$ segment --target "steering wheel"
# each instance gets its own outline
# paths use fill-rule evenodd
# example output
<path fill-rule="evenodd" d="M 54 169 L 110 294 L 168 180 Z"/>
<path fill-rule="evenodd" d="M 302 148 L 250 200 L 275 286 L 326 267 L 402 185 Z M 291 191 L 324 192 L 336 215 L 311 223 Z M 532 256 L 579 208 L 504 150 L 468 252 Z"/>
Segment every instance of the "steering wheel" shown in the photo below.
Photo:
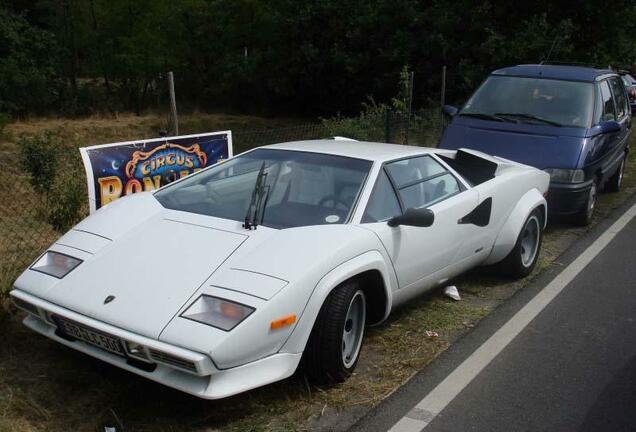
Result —
<path fill-rule="evenodd" d="M 329 206 L 335 209 L 339 203 L 341 205 L 344 207 L 344 211 L 349 209 L 349 204 L 337 196 L 335 195 L 329 195 L 324 197 L 318 202 L 318 206 L 327 207 L 325 204 L 329 202 L 333 202 L 333 206 Z"/>

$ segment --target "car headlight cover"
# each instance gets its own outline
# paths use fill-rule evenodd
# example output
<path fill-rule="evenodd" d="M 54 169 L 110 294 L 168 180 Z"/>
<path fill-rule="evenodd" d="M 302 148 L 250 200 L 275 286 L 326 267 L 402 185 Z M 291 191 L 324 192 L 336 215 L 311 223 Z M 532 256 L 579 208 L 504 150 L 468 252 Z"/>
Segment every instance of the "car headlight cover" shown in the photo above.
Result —
<path fill-rule="evenodd" d="M 82 263 L 82 260 L 61 253 L 50 251 L 48 251 L 40 257 L 31 267 L 31 269 L 60 279 L 64 277 L 79 265 Z"/>
<path fill-rule="evenodd" d="M 237 325 L 254 312 L 255 308 L 235 302 L 207 295 L 201 295 L 198 299 L 187 308 L 181 315 L 181 317 L 189 319 L 221 329 L 225 331 L 230 331 Z"/>
<path fill-rule="evenodd" d="M 569 169 L 560 169 L 553 168 L 543 170 L 549 174 L 550 174 L 550 180 L 554 182 L 563 183 L 580 183 L 584 181 L 584 171 L 580 169 L 573 170 Z"/>

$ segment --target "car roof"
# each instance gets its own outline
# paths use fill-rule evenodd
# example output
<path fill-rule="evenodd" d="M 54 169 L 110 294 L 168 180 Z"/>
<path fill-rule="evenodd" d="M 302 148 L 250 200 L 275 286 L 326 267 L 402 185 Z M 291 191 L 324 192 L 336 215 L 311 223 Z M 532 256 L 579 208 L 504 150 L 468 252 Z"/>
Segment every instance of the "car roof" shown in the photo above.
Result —
<path fill-rule="evenodd" d="M 381 162 L 383 161 L 430 153 L 434 153 L 436 149 L 415 146 L 372 142 L 335 140 L 334 139 L 313 140 L 288 142 L 259 147 L 261 148 L 302 151 L 335 155 Z"/>
<path fill-rule="evenodd" d="M 526 65 L 519 65 L 495 70 L 491 75 L 546 78 L 557 79 L 576 81 L 591 82 L 595 82 L 598 78 L 609 75 L 618 75 L 610 69 L 601 69 L 584 66 L 562 65 L 552 65 L 528 64 Z"/>

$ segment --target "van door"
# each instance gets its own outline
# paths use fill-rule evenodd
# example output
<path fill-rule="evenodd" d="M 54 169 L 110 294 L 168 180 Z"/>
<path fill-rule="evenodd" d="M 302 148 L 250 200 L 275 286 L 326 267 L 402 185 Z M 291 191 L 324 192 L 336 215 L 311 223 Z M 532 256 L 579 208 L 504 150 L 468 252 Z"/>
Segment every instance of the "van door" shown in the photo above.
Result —
<path fill-rule="evenodd" d="M 616 133 L 610 149 L 610 153 L 607 166 L 603 167 L 604 178 L 612 175 L 618 168 L 624 156 L 624 152 L 629 136 L 631 125 L 631 119 L 627 96 L 622 81 L 619 77 L 616 76 L 609 79 L 609 83 L 612 91 L 616 108 L 616 120 L 620 126 L 620 131 Z"/>
<path fill-rule="evenodd" d="M 581 167 L 586 170 L 586 178 L 593 178 L 599 171 L 605 173 L 614 161 L 616 150 L 620 143 L 623 132 L 622 129 L 616 132 L 602 133 L 598 130 L 595 135 L 591 136 L 588 145 L 589 150 L 586 152 L 585 159 Z M 595 122 L 595 126 L 603 122 L 613 120 L 617 120 L 617 109 L 608 78 L 598 83 Z"/>

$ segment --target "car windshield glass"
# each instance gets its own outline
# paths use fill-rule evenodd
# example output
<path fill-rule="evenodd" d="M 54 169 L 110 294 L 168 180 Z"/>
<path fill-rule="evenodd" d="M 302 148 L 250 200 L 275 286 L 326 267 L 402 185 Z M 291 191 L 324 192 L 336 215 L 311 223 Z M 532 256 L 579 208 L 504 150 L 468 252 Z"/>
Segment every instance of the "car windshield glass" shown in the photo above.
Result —
<path fill-rule="evenodd" d="M 460 112 L 460 116 L 466 116 L 487 118 L 487 116 L 522 123 L 572 127 L 590 127 L 592 121 L 594 101 L 594 88 L 592 83 L 564 81 L 560 80 L 502 76 L 490 76 L 465 105 Z"/>
<path fill-rule="evenodd" d="M 260 224 L 274 228 L 285 228 L 311 225 L 332 224 L 342 224 L 347 220 L 372 163 L 370 161 L 324 154 L 295 151 L 267 149 L 258 149 L 196 174 L 191 175 L 179 182 L 155 192 L 155 198 L 166 208 L 201 214 L 244 222 L 249 208 L 258 174 L 264 162 L 264 185 L 266 193 Z"/>

